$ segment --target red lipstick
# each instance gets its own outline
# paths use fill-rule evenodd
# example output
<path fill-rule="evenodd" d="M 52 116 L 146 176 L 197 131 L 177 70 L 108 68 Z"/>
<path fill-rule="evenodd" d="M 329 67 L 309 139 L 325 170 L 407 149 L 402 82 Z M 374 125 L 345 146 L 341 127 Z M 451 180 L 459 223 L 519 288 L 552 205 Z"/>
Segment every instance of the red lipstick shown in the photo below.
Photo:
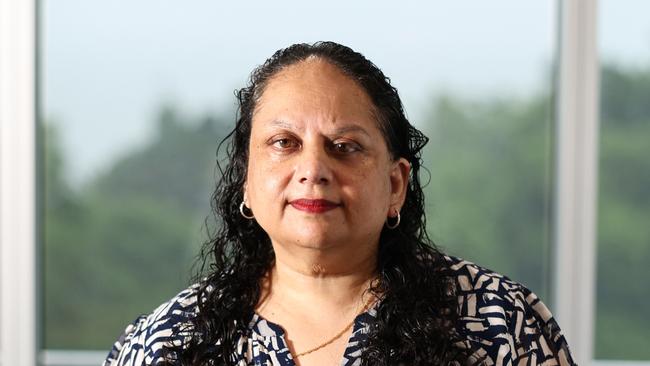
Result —
<path fill-rule="evenodd" d="M 297 199 L 289 202 L 295 209 L 306 212 L 313 213 L 322 213 L 333 209 L 339 206 L 339 204 L 327 200 L 321 199 Z"/>

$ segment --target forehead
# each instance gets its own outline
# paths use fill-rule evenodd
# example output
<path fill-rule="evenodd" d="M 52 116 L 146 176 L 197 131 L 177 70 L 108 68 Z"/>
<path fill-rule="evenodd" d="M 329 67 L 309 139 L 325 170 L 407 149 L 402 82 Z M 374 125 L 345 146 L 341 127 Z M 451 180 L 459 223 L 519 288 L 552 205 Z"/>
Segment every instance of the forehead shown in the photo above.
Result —
<path fill-rule="evenodd" d="M 375 108 L 369 96 L 359 84 L 336 66 L 327 61 L 317 58 L 310 58 L 287 67 L 279 72 L 270 79 L 258 101 L 254 114 L 253 120 L 275 114 L 282 114 L 285 118 L 322 119 L 333 121 L 352 119 L 356 122 L 368 121 L 376 125 Z"/>

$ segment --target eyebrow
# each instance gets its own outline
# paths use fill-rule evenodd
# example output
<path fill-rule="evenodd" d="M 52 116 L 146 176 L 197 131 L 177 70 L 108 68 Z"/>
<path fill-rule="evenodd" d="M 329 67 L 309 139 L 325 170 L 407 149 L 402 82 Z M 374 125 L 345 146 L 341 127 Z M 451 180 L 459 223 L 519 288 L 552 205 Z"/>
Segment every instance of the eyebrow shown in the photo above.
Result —
<path fill-rule="evenodd" d="M 288 122 L 281 120 L 273 120 L 271 123 L 272 126 L 279 127 L 291 130 L 297 130 L 297 128 L 292 124 Z"/>
<path fill-rule="evenodd" d="M 349 125 L 343 126 L 338 128 L 333 131 L 333 135 L 339 135 L 351 132 L 358 132 L 370 137 L 370 134 L 362 127 L 354 123 Z M 281 120 L 275 120 L 271 122 L 272 127 L 273 126 L 279 127 L 294 131 L 298 131 L 302 130 L 292 124 L 288 122 Z"/>
<path fill-rule="evenodd" d="M 335 130 L 336 135 L 337 134 L 342 134 L 350 132 L 359 132 L 366 135 L 366 136 L 370 137 L 369 133 L 362 127 L 358 125 L 354 124 L 349 125 L 341 127 Z"/>

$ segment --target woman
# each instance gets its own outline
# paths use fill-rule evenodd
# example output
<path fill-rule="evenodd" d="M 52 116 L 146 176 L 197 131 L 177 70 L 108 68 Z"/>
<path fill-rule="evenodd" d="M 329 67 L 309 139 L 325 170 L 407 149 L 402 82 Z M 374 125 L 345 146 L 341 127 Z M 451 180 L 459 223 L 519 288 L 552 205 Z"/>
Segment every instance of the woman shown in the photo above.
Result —
<path fill-rule="evenodd" d="M 311 45 L 298 44 L 279 51 L 253 72 L 249 86 L 239 91 L 239 114 L 236 126 L 227 139 L 229 160 L 212 200 L 223 226 L 203 251 L 209 275 L 148 315 L 137 319 L 117 342 L 103 365 L 337 365 L 543 364 L 573 365 L 567 345 L 548 309 L 528 289 L 506 278 L 468 262 L 440 254 L 426 234 L 423 195 L 419 180 L 420 152 L 427 140 L 405 117 L 397 91 L 379 69 L 359 53 L 330 41 Z"/>

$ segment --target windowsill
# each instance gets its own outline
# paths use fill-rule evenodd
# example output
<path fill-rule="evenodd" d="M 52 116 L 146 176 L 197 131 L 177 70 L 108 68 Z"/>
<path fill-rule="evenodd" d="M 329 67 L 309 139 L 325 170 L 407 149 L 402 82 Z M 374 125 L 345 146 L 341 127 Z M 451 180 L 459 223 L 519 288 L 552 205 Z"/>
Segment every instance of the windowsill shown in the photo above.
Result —
<path fill-rule="evenodd" d="M 43 350 L 41 354 L 40 361 L 43 366 L 96 366 L 101 365 L 108 353 L 108 351 L 87 351 L 65 350 Z M 633 361 L 611 360 L 593 360 L 591 365 L 598 366 L 650 366 L 650 360 L 646 361 Z"/>

